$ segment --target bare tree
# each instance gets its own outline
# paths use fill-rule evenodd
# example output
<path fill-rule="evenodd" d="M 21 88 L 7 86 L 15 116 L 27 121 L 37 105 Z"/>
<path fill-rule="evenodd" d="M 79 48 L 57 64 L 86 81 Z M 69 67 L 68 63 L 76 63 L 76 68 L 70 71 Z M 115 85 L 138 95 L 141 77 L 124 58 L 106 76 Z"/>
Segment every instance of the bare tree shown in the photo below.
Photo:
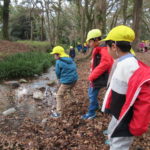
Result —
<path fill-rule="evenodd" d="M 94 11 L 95 18 L 95 22 L 96 28 L 100 28 L 101 29 L 103 33 L 105 33 L 106 27 L 106 9 L 107 5 L 106 0 L 96 0 L 95 7 L 95 13 Z"/>
<path fill-rule="evenodd" d="M 133 44 L 134 49 L 137 49 L 138 44 L 140 39 L 141 29 L 141 24 L 143 7 L 143 0 L 137 0 L 139 1 L 135 0 L 134 0 L 134 4 L 133 15 L 133 28 L 135 32 L 136 36 L 135 40 Z"/>
<path fill-rule="evenodd" d="M 123 0 L 122 4 L 123 2 L 123 24 L 126 25 L 127 19 L 127 12 L 128 4 L 128 0 Z"/>
<path fill-rule="evenodd" d="M 9 27 L 9 10 L 10 0 L 4 0 L 3 11 L 3 39 L 8 40 L 9 40 L 8 25 Z"/>
<path fill-rule="evenodd" d="M 60 25 L 60 18 L 62 7 L 61 9 L 62 1 L 63 0 L 58 0 L 57 6 L 55 5 L 53 5 L 53 9 L 54 7 L 57 14 L 57 19 L 56 28 L 57 26 L 56 32 L 57 30 L 56 39 L 56 43 L 59 43 L 60 27 L 59 29 Z"/>

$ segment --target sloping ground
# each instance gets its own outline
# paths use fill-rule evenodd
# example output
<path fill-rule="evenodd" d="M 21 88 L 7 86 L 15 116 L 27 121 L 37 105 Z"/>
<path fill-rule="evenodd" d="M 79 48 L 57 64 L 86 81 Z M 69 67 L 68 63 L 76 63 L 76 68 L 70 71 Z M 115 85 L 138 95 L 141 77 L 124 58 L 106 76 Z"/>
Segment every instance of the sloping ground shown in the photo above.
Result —
<path fill-rule="evenodd" d="M 137 58 L 145 63 L 150 66 L 150 49 L 149 52 L 143 53 L 137 53 Z"/>
<path fill-rule="evenodd" d="M 87 79 L 89 71 L 90 59 L 78 63 L 79 80 L 75 88 L 74 93 L 76 96 L 76 102 L 70 102 L 67 96 L 65 99 L 66 103 L 65 111 L 63 117 L 59 119 L 51 119 L 49 116 L 49 112 L 45 110 L 45 114 L 42 118 L 38 117 L 34 120 L 30 118 L 24 118 L 20 123 L 21 117 L 18 113 L 8 117 L 1 117 L 0 126 L 0 149 L 31 150 L 31 149 L 36 150 L 107 150 L 110 148 L 104 144 L 105 138 L 102 133 L 107 128 L 110 117 L 107 115 L 103 114 L 99 111 L 97 112 L 97 116 L 94 120 L 88 121 L 81 120 L 80 117 L 85 113 L 87 109 L 88 103 L 87 93 L 88 83 Z M 147 133 L 140 137 L 135 138 L 135 140 L 131 149 L 132 150 L 136 150 L 140 147 L 140 150 L 150 150 L 150 130 Z M 138 57 L 139 57 L 149 64 L 150 64 L 150 53 L 144 54 L 139 52 Z M 100 93 L 99 100 L 101 106 L 102 100 L 106 89 L 102 89 Z M 43 118 L 49 118 L 45 124 L 41 122 Z"/>
<path fill-rule="evenodd" d="M 7 56 L 7 55 L 19 52 L 25 52 L 30 50 L 28 46 L 24 44 L 20 43 L 7 41 L 1 40 L 0 41 L 0 58 Z"/>

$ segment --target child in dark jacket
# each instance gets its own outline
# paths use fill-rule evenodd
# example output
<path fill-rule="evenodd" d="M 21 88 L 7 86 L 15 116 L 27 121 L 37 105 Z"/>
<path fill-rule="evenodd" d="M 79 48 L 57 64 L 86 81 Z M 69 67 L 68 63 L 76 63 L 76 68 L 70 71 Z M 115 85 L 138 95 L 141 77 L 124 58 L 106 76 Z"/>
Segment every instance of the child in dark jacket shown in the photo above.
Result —
<path fill-rule="evenodd" d="M 109 124 L 107 132 L 109 140 L 106 144 L 110 144 L 110 150 L 128 150 L 131 145 L 133 141 L 133 136 L 142 135 L 148 128 L 150 121 L 150 68 L 139 61 L 130 53 L 131 47 L 131 43 L 135 39 L 135 34 L 133 30 L 126 26 L 122 25 L 114 28 L 110 31 L 108 35 L 105 40 L 108 50 L 110 54 L 117 62 L 117 64 L 111 77 L 110 84 L 105 96 L 103 104 L 102 111 L 109 113 L 113 116 Z"/>
<path fill-rule="evenodd" d="M 58 78 L 61 85 L 60 86 L 57 93 L 56 98 L 57 105 L 56 106 L 56 112 L 54 112 L 51 116 L 55 118 L 57 118 L 61 116 L 63 111 L 64 105 L 63 107 L 64 102 L 64 98 L 63 98 L 66 92 L 69 90 L 71 91 L 72 89 L 75 85 L 78 79 L 78 73 L 77 75 L 76 65 L 72 59 L 65 53 L 64 48 L 60 46 L 55 46 L 57 47 L 54 47 L 52 52 L 50 53 L 55 55 L 56 63 L 55 69 L 57 77 Z"/>
<path fill-rule="evenodd" d="M 88 79 L 90 82 L 88 93 L 89 99 L 89 103 L 88 112 L 80 118 L 85 119 L 91 119 L 95 118 L 96 114 L 96 110 L 100 109 L 99 108 L 98 99 L 97 100 L 98 96 L 99 90 L 107 85 L 108 75 L 110 71 L 111 67 L 113 63 L 113 59 L 112 58 L 108 53 L 107 47 L 104 45 L 100 45 L 101 35 L 101 31 L 98 29 L 94 29 L 90 31 L 89 32 L 87 36 L 87 42 L 88 42 L 90 47 L 93 48 L 92 56 L 92 60 L 91 65 L 90 74 Z"/>
<path fill-rule="evenodd" d="M 70 50 L 69 55 L 74 61 L 76 54 L 75 50 L 73 46 L 70 46 Z"/>

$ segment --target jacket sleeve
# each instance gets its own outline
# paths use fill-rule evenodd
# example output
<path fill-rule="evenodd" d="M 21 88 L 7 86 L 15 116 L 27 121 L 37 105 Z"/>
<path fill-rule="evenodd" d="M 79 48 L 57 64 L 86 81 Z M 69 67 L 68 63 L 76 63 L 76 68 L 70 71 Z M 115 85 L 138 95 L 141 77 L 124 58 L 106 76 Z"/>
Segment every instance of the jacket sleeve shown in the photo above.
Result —
<path fill-rule="evenodd" d="M 61 74 L 61 70 L 59 61 L 56 61 L 55 70 L 57 78 L 60 79 Z"/>
<path fill-rule="evenodd" d="M 100 52 L 101 57 L 101 61 L 99 65 L 93 70 L 88 79 L 91 81 L 94 81 L 96 79 L 106 71 L 110 68 L 111 68 L 112 64 L 111 56 L 109 55 L 106 48 L 102 48 Z"/>
<path fill-rule="evenodd" d="M 133 107 L 133 115 L 131 120 L 129 124 L 129 129 L 132 135 L 133 134 L 135 136 L 139 136 L 146 132 L 148 129 L 148 127 L 150 123 L 150 91 L 149 93 L 150 89 L 150 84 L 146 83 L 142 86 L 142 87 L 139 95 Z"/>

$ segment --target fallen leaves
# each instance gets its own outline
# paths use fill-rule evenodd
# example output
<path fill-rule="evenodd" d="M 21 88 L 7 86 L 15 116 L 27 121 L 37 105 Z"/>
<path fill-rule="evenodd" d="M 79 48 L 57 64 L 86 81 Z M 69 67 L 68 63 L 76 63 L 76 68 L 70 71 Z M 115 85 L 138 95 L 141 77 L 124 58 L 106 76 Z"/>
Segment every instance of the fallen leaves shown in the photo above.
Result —
<path fill-rule="evenodd" d="M 61 118 L 57 119 L 53 119 L 49 117 L 50 111 L 42 105 L 41 109 L 44 111 L 43 115 L 38 116 L 37 114 L 35 118 L 23 117 L 18 114 L 13 115 L 6 118 L 0 118 L 0 149 L 4 150 L 4 149 L 27 150 L 108 150 L 109 148 L 104 142 L 106 138 L 102 133 L 107 128 L 110 117 L 107 115 L 97 111 L 97 116 L 94 120 L 86 121 L 80 119 L 82 114 L 86 113 L 88 105 L 88 98 L 87 94 L 88 84 L 89 84 L 87 80 L 89 70 L 88 66 L 90 61 L 86 60 L 78 64 L 78 70 L 80 78 L 73 92 L 76 97 L 77 101 L 70 103 L 69 97 L 66 97 L 65 102 L 66 100 L 64 114 Z M 147 133 L 140 137 L 136 137 L 131 150 L 136 150 L 139 148 L 145 150 L 150 150 L 150 130 Z M 105 92 L 105 88 L 100 91 L 99 103 L 101 107 L 103 97 Z"/>

